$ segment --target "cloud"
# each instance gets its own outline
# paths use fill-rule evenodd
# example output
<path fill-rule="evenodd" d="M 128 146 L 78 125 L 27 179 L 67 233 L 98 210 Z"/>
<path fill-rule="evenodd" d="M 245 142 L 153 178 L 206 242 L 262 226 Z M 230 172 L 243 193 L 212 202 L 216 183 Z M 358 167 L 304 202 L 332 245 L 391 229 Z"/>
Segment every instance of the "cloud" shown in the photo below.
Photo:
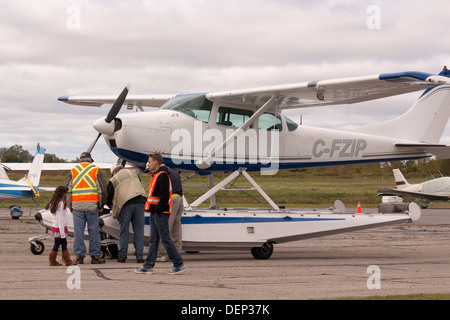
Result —
<path fill-rule="evenodd" d="M 226 1 L 204 0 L 126 0 L 114 1 L 92 0 L 3 0 L 0 15 L 0 111 L 2 115 L 0 137 L 3 146 L 20 143 L 33 152 L 36 139 L 54 149 L 50 152 L 69 159 L 77 157 L 96 136 L 91 122 L 107 113 L 108 107 L 86 108 L 67 105 L 57 101 L 58 96 L 82 94 L 118 94 L 126 83 L 132 83 L 131 92 L 149 94 L 211 91 L 255 87 L 276 84 L 411 70 L 438 73 L 444 64 L 450 64 L 450 41 L 448 33 L 450 8 L 441 1 L 377 1 L 381 28 L 370 30 L 367 25 L 372 13 L 367 11 L 374 1 L 306 1 L 232 0 Z M 295 117 L 304 114 L 304 122 L 322 126 L 350 128 L 358 123 L 362 124 L 385 119 L 405 111 L 417 96 L 410 94 L 400 98 L 359 106 L 328 107 L 321 110 L 305 110 L 288 112 Z M 101 141 L 94 152 L 105 152 L 96 158 L 115 158 Z"/>

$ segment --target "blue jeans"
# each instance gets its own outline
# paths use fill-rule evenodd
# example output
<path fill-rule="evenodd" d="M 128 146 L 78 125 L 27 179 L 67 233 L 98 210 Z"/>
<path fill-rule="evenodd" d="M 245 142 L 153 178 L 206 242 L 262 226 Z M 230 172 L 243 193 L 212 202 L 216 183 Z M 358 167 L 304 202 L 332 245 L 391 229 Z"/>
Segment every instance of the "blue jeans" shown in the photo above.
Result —
<path fill-rule="evenodd" d="M 144 203 L 132 203 L 123 206 L 119 215 L 118 219 L 120 224 L 119 247 L 119 257 L 127 257 L 128 246 L 129 240 L 129 227 L 131 222 L 134 235 L 134 240 L 133 242 L 135 250 L 136 259 L 143 259 L 144 237 L 144 223 L 145 219 L 144 214 Z"/>
<path fill-rule="evenodd" d="M 86 256 L 86 246 L 84 240 L 84 232 L 87 224 L 88 231 L 89 237 L 89 252 L 90 256 L 100 256 L 101 240 L 99 228 L 98 210 L 88 211 L 81 211 L 73 210 L 74 234 L 74 240 L 73 245 L 74 253 L 78 256 Z"/>
<path fill-rule="evenodd" d="M 157 255 L 160 239 L 166 251 L 169 258 L 173 262 L 174 267 L 178 268 L 183 265 L 183 261 L 181 255 L 180 255 L 170 237 L 168 222 L 169 218 L 169 214 L 161 214 L 151 213 L 150 218 L 150 230 L 149 245 L 149 249 L 146 261 L 144 264 L 145 268 L 149 269 L 154 267 Z"/>

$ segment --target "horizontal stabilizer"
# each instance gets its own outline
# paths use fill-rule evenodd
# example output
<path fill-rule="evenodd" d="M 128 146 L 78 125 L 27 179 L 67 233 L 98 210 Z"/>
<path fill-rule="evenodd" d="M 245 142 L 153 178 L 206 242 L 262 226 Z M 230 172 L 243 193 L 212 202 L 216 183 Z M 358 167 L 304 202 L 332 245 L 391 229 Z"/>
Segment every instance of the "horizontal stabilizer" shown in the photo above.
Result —
<path fill-rule="evenodd" d="M 422 143 L 412 144 L 399 143 L 394 146 L 401 148 L 410 149 L 414 149 L 418 151 L 422 151 L 427 152 L 434 155 L 439 158 L 444 159 L 450 159 L 450 146 L 438 144 L 420 144 Z"/>
<path fill-rule="evenodd" d="M 404 191 L 396 189 L 388 188 L 383 188 L 377 191 L 379 196 L 389 196 L 387 195 L 403 197 L 414 198 L 429 200 L 439 200 L 443 201 L 446 200 L 450 200 L 450 197 L 446 196 L 442 196 L 430 194 L 419 192 L 412 192 Z"/>
<path fill-rule="evenodd" d="M 19 186 L 13 185 L 12 186 L 0 187 L 0 192 L 9 192 L 7 191 L 14 192 L 20 191 L 27 192 L 32 191 L 31 187 L 24 186 L 20 185 Z"/>

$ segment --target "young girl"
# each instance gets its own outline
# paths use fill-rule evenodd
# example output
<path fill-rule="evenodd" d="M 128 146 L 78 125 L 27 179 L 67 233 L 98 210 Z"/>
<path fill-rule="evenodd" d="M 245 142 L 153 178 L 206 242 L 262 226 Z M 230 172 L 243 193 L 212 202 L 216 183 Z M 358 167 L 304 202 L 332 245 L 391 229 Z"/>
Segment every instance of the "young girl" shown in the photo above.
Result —
<path fill-rule="evenodd" d="M 66 200 L 68 188 L 64 186 L 58 186 L 55 191 L 51 199 L 45 208 L 50 210 L 53 219 L 52 223 L 51 234 L 54 238 L 54 245 L 52 250 L 49 256 L 49 266 L 61 266 L 61 264 L 56 261 L 57 254 L 60 246 L 62 246 L 62 258 L 64 263 L 65 261 L 66 266 L 75 265 L 76 263 L 71 260 L 69 253 L 67 249 L 67 239 L 66 239 L 68 232 L 67 226 L 70 213 L 67 207 Z"/>

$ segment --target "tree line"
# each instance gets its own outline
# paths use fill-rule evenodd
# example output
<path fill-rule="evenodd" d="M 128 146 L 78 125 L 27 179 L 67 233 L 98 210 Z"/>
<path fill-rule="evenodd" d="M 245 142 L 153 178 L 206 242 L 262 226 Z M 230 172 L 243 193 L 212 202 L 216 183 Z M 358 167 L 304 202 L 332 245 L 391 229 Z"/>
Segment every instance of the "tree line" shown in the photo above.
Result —
<path fill-rule="evenodd" d="M 7 148 L 4 147 L 0 148 L 0 162 L 23 163 L 27 163 L 32 162 L 34 156 L 30 152 L 26 150 L 20 145 L 17 144 Z M 54 154 L 50 154 L 46 153 L 44 156 L 44 162 L 49 163 L 62 163 L 69 162 L 64 159 L 58 157 Z"/>

